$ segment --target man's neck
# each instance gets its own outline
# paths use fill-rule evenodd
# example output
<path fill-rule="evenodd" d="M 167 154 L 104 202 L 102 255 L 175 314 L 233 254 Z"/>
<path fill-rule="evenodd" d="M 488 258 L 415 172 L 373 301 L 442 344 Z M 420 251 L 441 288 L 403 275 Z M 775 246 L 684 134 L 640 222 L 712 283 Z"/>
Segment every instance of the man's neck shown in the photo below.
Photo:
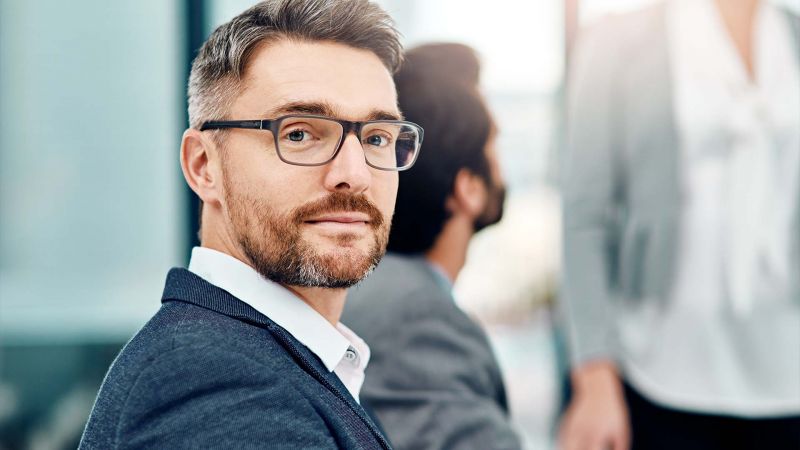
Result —
<path fill-rule="evenodd" d="M 454 283 L 459 273 L 465 264 L 467 251 L 470 240 L 474 234 L 474 227 L 472 222 L 465 217 L 459 216 L 454 216 L 446 222 L 442 230 L 435 240 L 434 245 L 424 254 L 427 260 L 441 268 L 450 281 Z"/>

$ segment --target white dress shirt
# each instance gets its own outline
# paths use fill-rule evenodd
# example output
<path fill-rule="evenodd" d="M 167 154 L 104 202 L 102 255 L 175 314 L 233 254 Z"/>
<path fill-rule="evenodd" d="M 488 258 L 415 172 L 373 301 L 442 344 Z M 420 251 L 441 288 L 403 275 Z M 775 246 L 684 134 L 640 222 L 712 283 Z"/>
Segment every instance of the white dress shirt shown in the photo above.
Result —
<path fill-rule="evenodd" d="M 250 266 L 227 254 L 204 247 L 194 247 L 188 270 L 246 303 L 269 318 L 283 328 L 320 358 L 327 369 L 337 375 L 356 401 L 359 401 L 359 393 L 364 381 L 364 373 L 370 357 L 370 350 L 366 343 L 351 330 L 339 322 L 335 327 L 305 302 L 290 291 L 279 284 L 266 279 Z"/>
<path fill-rule="evenodd" d="M 791 261 L 792 217 L 799 203 L 800 151 L 800 73 L 787 19 L 768 3 L 761 3 L 754 26 L 754 81 L 749 77 L 712 0 L 675 0 L 667 5 L 667 26 L 676 121 L 680 138 L 684 200 L 675 284 L 667 303 L 643 314 L 649 318 L 622 330 L 628 342 L 641 342 L 641 347 L 625 356 L 624 366 L 629 380 L 654 400 L 684 409 L 754 417 L 800 413 L 800 303 L 791 297 Z"/>

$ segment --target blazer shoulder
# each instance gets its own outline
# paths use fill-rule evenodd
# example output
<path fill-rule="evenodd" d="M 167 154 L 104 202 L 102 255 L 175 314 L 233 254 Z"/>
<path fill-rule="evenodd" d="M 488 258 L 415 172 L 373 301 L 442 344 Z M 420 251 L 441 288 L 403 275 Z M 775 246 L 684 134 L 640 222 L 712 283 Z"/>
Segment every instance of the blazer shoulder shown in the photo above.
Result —
<path fill-rule="evenodd" d="M 237 438 L 230 433 L 235 427 L 248 426 L 269 431 L 247 433 L 247 437 L 275 438 L 290 429 L 289 422 L 319 430 L 305 437 L 327 439 L 324 422 L 309 401 L 290 380 L 297 379 L 296 366 L 287 362 L 284 352 L 267 331 L 192 305 L 165 303 L 159 312 L 126 346 L 111 367 L 98 396 L 84 434 L 85 448 L 136 448 L 171 442 L 194 442 L 203 446 L 215 440 L 231 446 Z M 236 418 L 229 421 L 207 420 L 221 415 Z"/>
<path fill-rule="evenodd" d="M 211 346 L 241 353 L 261 353 L 266 348 L 273 351 L 278 351 L 279 347 L 270 332 L 267 330 L 189 303 L 172 301 L 164 303 L 157 313 L 145 325 L 125 346 L 115 360 L 109 371 L 109 376 L 127 376 L 150 365 L 164 354 L 176 351 L 187 354 L 197 349 L 203 349 Z"/>
<path fill-rule="evenodd" d="M 365 340 L 375 351 L 373 360 L 377 361 L 388 353 L 396 355 L 412 349 L 411 354 L 426 348 L 439 349 L 446 349 L 458 358 L 464 355 L 474 355 L 492 354 L 487 335 L 480 325 L 457 305 L 451 293 L 433 281 L 418 280 L 416 284 L 407 285 L 404 291 L 375 290 L 372 292 L 383 292 L 384 298 L 371 305 L 370 298 L 362 298 L 348 309 L 342 320 Z"/>
<path fill-rule="evenodd" d="M 277 343 L 272 334 L 267 330 L 195 305 L 181 302 L 166 302 L 156 314 L 123 349 L 109 371 L 109 378 L 121 377 L 127 379 L 129 385 L 147 371 L 153 374 L 156 369 L 167 371 L 174 367 L 193 365 L 198 367 L 217 368 L 219 362 L 228 360 L 230 355 L 236 355 L 237 366 L 256 365 L 265 370 L 264 374 L 274 371 L 281 371 L 289 362 L 285 350 Z"/>
<path fill-rule="evenodd" d="M 432 279 L 425 276 L 411 277 L 406 274 L 403 282 L 399 285 L 393 281 L 386 283 L 377 278 L 368 281 L 348 295 L 341 321 L 364 338 L 370 346 L 375 341 L 400 328 L 413 328 L 419 320 L 456 321 L 461 323 L 464 314 L 455 303 L 451 294 L 440 286 Z"/>
<path fill-rule="evenodd" d="M 372 274 L 360 283 L 350 289 L 345 307 L 373 307 L 380 304 L 382 308 L 393 308 L 400 299 L 414 301 L 420 297 L 419 293 L 425 293 L 429 296 L 434 295 L 438 297 L 450 298 L 449 294 L 440 288 L 435 275 L 422 258 L 387 254 Z"/>

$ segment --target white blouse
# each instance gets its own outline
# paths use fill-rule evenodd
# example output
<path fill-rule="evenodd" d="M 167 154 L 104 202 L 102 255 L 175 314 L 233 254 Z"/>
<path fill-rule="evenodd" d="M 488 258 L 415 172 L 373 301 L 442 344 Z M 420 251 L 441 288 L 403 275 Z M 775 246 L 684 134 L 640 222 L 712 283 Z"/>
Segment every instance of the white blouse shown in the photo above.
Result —
<path fill-rule="evenodd" d="M 800 301 L 791 298 L 791 271 L 791 239 L 798 231 L 792 221 L 800 200 L 800 71 L 792 30 L 784 14 L 765 1 L 760 5 L 754 27 L 754 79 L 751 80 L 712 0 L 674 0 L 667 4 L 667 28 L 675 115 L 680 143 L 684 200 L 675 284 L 670 300 L 657 314 L 640 353 L 626 356 L 625 369 L 631 382 L 654 400 L 689 410 L 745 416 L 800 414 Z"/>

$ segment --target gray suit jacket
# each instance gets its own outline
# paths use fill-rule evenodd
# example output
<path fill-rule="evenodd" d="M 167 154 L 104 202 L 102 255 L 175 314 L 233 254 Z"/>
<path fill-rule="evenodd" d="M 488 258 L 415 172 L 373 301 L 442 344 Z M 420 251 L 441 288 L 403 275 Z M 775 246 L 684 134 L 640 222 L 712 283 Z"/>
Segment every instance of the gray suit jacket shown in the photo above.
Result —
<path fill-rule="evenodd" d="M 640 11 L 611 18 L 583 33 L 575 50 L 569 82 L 566 143 L 562 157 L 563 179 L 563 303 L 568 320 L 573 362 L 577 363 L 594 357 L 612 357 L 616 339 L 613 328 L 613 306 L 614 302 L 663 300 L 668 297 L 677 258 L 678 228 L 682 205 L 681 178 L 678 150 L 679 146 L 674 118 L 664 3 Z M 796 38 L 800 39 L 800 20 L 787 12 Z M 793 246 L 796 263 L 800 262 L 800 235 L 798 231 Z M 798 206 L 797 229 L 800 230 L 800 210 Z M 800 276 L 795 290 L 800 298 Z"/>
<path fill-rule="evenodd" d="M 520 443 L 510 424 L 503 381 L 496 360 L 483 330 L 457 307 L 449 290 L 421 257 L 405 257 L 388 253 L 368 279 L 350 290 L 342 322 L 359 334 L 370 346 L 372 355 L 366 371 L 366 379 L 361 394 L 362 403 L 372 408 L 397 449 L 520 449 Z"/>

